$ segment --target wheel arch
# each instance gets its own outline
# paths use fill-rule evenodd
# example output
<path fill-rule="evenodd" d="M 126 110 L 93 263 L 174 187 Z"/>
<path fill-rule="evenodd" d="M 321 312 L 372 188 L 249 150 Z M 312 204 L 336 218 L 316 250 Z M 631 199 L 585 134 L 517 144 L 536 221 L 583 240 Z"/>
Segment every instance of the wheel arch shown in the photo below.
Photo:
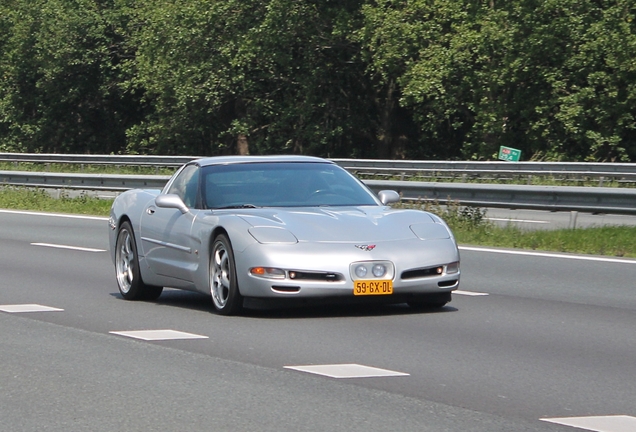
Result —
<path fill-rule="evenodd" d="M 126 213 L 122 213 L 116 221 L 116 227 L 114 231 L 114 235 L 115 241 L 113 246 L 116 246 L 116 239 L 123 224 L 128 223 L 131 230 L 131 234 L 136 246 L 139 264 L 140 277 L 143 281 L 144 277 L 147 276 L 147 265 L 145 262 L 144 253 L 140 237 L 139 236 L 139 227 L 135 227 L 132 218 Z M 112 253 L 113 257 L 113 262 L 115 259 L 115 247 L 113 247 Z"/>
<path fill-rule="evenodd" d="M 204 232 L 200 232 L 201 237 L 201 263 L 207 261 L 207 265 L 200 265 L 197 272 L 195 284 L 198 291 L 205 293 L 209 292 L 209 283 L 210 271 L 209 264 L 211 257 L 215 239 L 222 234 L 226 236 L 230 243 L 234 257 L 237 274 L 237 280 L 242 278 L 238 274 L 242 268 L 242 252 L 250 245 L 257 242 L 248 232 L 250 225 L 240 217 L 232 216 L 212 220 L 208 229 Z M 241 283 L 238 283 L 239 291 L 242 295 Z"/>
<path fill-rule="evenodd" d="M 128 218 L 120 218 L 116 232 L 115 251 L 115 268 L 117 277 L 117 281 L 121 295 L 128 300 L 155 300 L 160 296 L 163 290 L 163 286 L 155 286 L 146 284 L 142 275 L 139 252 L 137 241 L 132 224 Z"/>
<path fill-rule="evenodd" d="M 115 263 L 115 259 L 117 239 L 122 225 L 127 221 L 130 225 L 132 230 L 134 231 L 131 220 L 126 214 L 116 215 L 111 210 L 111 215 L 109 221 L 109 246 L 111 258 L 114 264 Z"/>
<path fill-rule="evenodd" d="M 117 223 L 116 230 L 117 231 L 119 231 L 120 228 L 123 223 L 128 222 L 133 230 L 134 232 L 134 228 L 132 222 L 132 221 L 128 215 L 126 214 L 121 214 L 116 222 Z"/>
<path fill-rule="evenodd" d="M 215 240 L 219 235 L 224 234 L 230 241 L 232 244 L 232 240 L 227 230 L 222 226 L 217 226 L 211 231 L 209 239 L 208 250 L 212 251 L 212 247 Z"/>

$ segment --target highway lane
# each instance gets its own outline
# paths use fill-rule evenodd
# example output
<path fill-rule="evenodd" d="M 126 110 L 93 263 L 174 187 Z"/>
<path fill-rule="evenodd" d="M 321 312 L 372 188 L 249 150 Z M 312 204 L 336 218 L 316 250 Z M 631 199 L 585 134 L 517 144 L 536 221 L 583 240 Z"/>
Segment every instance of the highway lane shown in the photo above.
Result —
<path fill-rule="evenodd" d="M 39 242 L 106 250 L 106 220 L 58 218 L 0 212 L 0 305 L 34 303 L 65 309 L 59 312 L 0 313 L 2 347 L 0 358 L 0 430 L 8 430 L 62 430 L 69 424 L 83 425 L 94 415 L 93 430 L 180 430 L 185 423 L 193 430 L 206 430 L 206 425 L 217 424 L 220 430 L 570 430 L 574 429 L 540 421 L 544 418 L 620 414 L 636 417 L 636 394 L 632 382 L 636 372 L 635 263 L 585 261 L 542 256 L 513 255 L 467 249 L 462 250 L 462 290 L 489 296 L 456 295 L 452 303 L 441 312 L 416 313 L 404 306 L 372 307 L 323 307 L 251 311 L 240 317 L 221 317 L 212 313 L 208 297 L 168 289 L 156 303 L 126 302 L 118 297 L 112 265 L 106 252 L 88 252 L 31 245 Z M 355 363 L 410 374 L 396 377 L 335 379 L 289 370 L 285 366 L 334 364 Z M 204 339 L 145 342 L 112 335 L 111 331 L 173 329 L 208 337 Z M 24 406 L 43 406 L 34 418 Z M 131 403 L 145 401 L 140 413 Z"/>

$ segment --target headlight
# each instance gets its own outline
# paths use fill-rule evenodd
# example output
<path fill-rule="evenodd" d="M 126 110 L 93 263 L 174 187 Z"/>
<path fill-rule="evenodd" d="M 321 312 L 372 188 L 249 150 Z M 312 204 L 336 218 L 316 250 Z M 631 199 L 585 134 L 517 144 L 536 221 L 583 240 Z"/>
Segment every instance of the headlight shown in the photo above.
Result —
<path fill-rule="evenodd" d="M 368 270 L 367 269 L 364 265 L 357 265 L 355 268 L 355 272 L 356 276 L 360 278 L 364 278 L 367 274 Z"/>
<path fill-rule="evenodd" d="M 451 274 L 458 273 L 459 271 L 459 262 L 455 262 L 448 264 L 446 267 L 446 272 L 447 274 Z"/>
<path fill-rule="evenodd" d="M 381 264 L 375 264 L 372 268 L 372 272 L 374 276 L 378 278 L 383 276 L 385 275 L 387 270 L 385 265 Z"/>

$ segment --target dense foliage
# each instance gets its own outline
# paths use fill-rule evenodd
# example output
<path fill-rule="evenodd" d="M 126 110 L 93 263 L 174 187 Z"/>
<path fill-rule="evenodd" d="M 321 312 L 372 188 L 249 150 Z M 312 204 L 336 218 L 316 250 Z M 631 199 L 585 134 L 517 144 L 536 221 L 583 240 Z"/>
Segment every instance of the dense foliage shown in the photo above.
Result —
<path fill-rule="evenodd" d="M 501 145 L 522 149 L 523 159 L 556 160 L 636 161 L 636 3 L 630 0 L 276 0 L 5 0 L 0 3 L 0 151 L 43 152 L 185 154 L 189 155 L 299 153 L 331 157 L 438 159 L 493 159 Z"/>

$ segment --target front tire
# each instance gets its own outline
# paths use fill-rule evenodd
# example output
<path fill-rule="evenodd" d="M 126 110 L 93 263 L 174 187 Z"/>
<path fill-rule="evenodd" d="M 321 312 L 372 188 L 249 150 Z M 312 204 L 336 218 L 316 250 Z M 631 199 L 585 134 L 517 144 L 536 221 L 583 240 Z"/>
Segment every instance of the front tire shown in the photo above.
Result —
<path fill-rule="evenodd" d="M 210 259 L 210 289 L 214 307 L 219 314 L 224 315 L 234 315 L 241 311 L 243 307 L 243 298 L 240 293 L 238 287 L 234 255 L 229 239 L 226 235 L 222 234 L 214 239 Z"/>
<path fill-rule="evenodd" d="M 123 222 L 120 227 L 117 236 L 115 261 L 116 277 L 120 293 L 125 300 L 156 300 L 161 294 L 164 287 L 159 287 L 147 285 L 142 280 L 139 268 L 139 264 L 137 248 L 132 228 L 129 222 Z"/>

